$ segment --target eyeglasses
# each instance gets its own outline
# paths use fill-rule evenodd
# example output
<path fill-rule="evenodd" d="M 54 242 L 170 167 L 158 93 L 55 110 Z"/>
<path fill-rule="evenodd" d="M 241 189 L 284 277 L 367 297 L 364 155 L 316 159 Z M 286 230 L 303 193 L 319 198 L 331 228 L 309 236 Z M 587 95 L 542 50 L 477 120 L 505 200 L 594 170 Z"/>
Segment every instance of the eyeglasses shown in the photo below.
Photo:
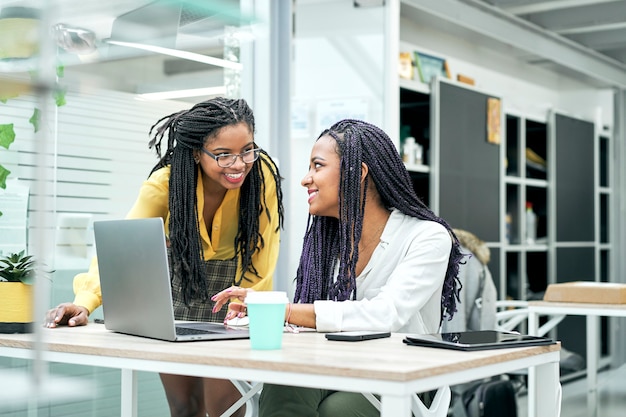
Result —
<path fill-rule="evenodd" d="M 257 148 L 249 150 L 239 154 L 224 154 L 216 155 L 208 151 L 204 147 L 200 147 L 201 151 L 208 155 L 216 161 L 219 167 L 226 168 L 232 166 L 236 162 L 237 158 L 241 158 L 244 163 L 248 164 L 252 163 L 258 159 L 261 149 Z"/>

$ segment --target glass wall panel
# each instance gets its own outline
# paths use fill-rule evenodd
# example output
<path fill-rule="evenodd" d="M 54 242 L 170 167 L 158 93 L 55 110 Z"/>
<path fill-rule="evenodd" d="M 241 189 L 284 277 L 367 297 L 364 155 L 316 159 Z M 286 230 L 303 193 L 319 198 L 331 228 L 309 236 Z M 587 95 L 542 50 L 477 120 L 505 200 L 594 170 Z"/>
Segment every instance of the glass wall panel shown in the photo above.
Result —
<path fill-rule="evenodd" d="M 58 303 L 73 300 L 72 280 L 77 273 L 86 271 L 95 252 L 93 240 L 93 221 L 102 219 L 123 218 L 135 200 L 139 188 L 157 161 L 156 154 L 148 145 L 150 127 L 161 118 L 216 95 L 241 97 L 241 80 L 253 65 L 240 60 L 241 47 L 253 47 L 259 32 L 252 31 L 263 22 L 245 11 L 239 0 L 212 1 L 188 0 L 121 0 L 99 1 L 49 0 L 0 1 L 0 213 L 0 256 L 21 251 L 34 255 L 53 271 L 49 281 L 38 278 L 34 319 L 36 332 L 47 309 Z M 100 388 L 91 401 L 82 401 L 71 405 L 50 403 L 36 405 L 39 415 L 105 416 L 119 411 L 119 374 L 105 370 L 56 365 L 49 370 L 55 374 L 76 375 L 97 381 Z M 147 373 L 140 378 L 138 416 L 168 416 L 169 411 L 158 375 Z M 3 367 L 33 372 L 39 368 L 30 361 L 0 358 L 0 380 Z M 9 408 L 0 407 L 0 415 L 26 415 L 27 401 L 21 406 L 18 401 Z M 101 308 L 91 318 L 102 318 Z"/>

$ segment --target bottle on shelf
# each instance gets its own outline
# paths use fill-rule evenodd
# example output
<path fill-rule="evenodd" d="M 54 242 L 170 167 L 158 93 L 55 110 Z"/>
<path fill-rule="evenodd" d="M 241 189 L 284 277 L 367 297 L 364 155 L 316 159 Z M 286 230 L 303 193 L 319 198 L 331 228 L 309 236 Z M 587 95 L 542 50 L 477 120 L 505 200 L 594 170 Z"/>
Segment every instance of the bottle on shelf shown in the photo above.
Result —
<path fill-rule="evenodd" d="M 403 160 L 407 165 L 412 165 L 416 163 L 416 145 L 417 147 L 416 141 L 414 137 L 407 137 L 404 141 L 403 149 L 402 150 Z"/>
<path fill-rule="evenodd" d="M 534 244 L 536 241 L 536 235 L 537 219 L 536 215 L 533 210 L 532 203 L 530 202 L 526 202 L 526 244 Z"/>
<path fill-rule="evenodd" d="M 415 162 L 417 165 L 421 165 L 424 163 L 423 156 L 423 147 L 420 143 L 416 144 L 415 153 Z"/>
<path fill-rule="evenodd" d="M 506 243 L 511 245 L 512 241 L 513 243 L 511 234 L 512 222 L 512 216 L 510 213 L 506 213 L 505 217 L 506 237 Z"/>

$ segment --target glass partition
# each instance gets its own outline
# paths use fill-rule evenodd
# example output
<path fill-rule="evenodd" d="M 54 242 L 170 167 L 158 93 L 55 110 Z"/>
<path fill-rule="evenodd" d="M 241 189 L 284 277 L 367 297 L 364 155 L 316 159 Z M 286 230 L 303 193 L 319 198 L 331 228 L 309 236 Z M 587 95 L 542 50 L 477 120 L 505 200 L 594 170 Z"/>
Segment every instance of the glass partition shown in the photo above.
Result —
<path fill-rule="evenodd" d="M 241 77 L 251 65 L 242 62 L 240 49 L 254 46 L 258 19 L 246 11 L 247 1 L 145 0 L 76 1 L 64 0 L 0 1 L 0 213 L 0 256 L 23 251 L 33 255 L 52 271 L 50 281 L 37 278 L 33 329 L 36 333 L 45 311 L 58 303 L 73 300 L 72 280 L 77 273 L 86 271 L 95 252 L 92 224 L 95 220 L 124 217 L 134 201 L 141 184 L 157 161 L 155 151 L 148 146 L 150 127 L 162 117 L 214 96 L 242 97 Z M 146 392 L 139 404 L 139 415 L 157 415 L 168 410 L 157 375 L 148 375 L 140 390 Z M 96 402 L 76 410 L 76 415 L 106 415 L 110 410 L 100 410 L 100 405 L 119 399 L 119 389 L 99 394 Z M 53 368 L 55 372 L 90 375 L 114 385 L 119 383 L 119 373 L 95 369 L 76 371 L 63 366 Z M 31 362 L 0 358 L 0 368 L 37 368 Z M 25 415 L 26 404 L 7 409 L 0 405 L 0 414 L 10 416 Z M 91 318 L 102 318 L 99 308 Z"/>
<path fill-rule="evenodd" d="M 24 249 L 31 253 L 37 240 L 35 232 L 42 230 L 53 251 L 52 260 L 56 272 L 55 287 L 64 271 L 86 269 L 94 249 L 90 226 L 95 219 L 123 217 L 133 202 L 140 184 L 156 162 L 156 153 L 148 148 L 148 131 L 157 119 L 215 95 L 241 96 L 240 82 L 243 66 L 239 58 L 240 44 L 253 42 L 251 29 L 256 19 L 242 12 L 239 1 L 138 1 L 80 2 L 60 0 L 55 1 L 12 1 L 0 6 L 0 190 L 0 252 L 7 253 Z"/>

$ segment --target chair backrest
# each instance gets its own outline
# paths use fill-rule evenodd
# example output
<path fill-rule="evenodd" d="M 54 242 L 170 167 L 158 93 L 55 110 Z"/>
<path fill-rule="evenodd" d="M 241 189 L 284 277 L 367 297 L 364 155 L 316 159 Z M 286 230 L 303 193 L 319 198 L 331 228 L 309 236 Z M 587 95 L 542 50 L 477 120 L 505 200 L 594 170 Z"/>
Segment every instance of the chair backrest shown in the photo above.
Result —
<path fill-rule="evenodd" d="M 496 312 L 497 291 L 487 264 L 490 259 L 490 251 L 484 242 L 471 233 L 460 229 L 453 229 L 459 240 L 463 252 L 469 254 L 459 268 L 459 279 L 462 285 L 459 307 L 452 320 L 445 320 L 442 324 L 442 332 L 457 332 L 471 330 L 494 330 L 496 326 Z"/>
<path fill-rule="evenodd" d="M 498 311 L 496 315 L 496 330 L 507 331 L 515 331 L 527 333 L 528 306 L 528 302 L 521 300 L 501 300 L 496 303 Z M 537 336 L 544 336 L 561 322 L 565 318 L 565 314 L 556 314 L 552 315 L 544 315 L 548 317 L 539 328 L 537 332 Z"/>

